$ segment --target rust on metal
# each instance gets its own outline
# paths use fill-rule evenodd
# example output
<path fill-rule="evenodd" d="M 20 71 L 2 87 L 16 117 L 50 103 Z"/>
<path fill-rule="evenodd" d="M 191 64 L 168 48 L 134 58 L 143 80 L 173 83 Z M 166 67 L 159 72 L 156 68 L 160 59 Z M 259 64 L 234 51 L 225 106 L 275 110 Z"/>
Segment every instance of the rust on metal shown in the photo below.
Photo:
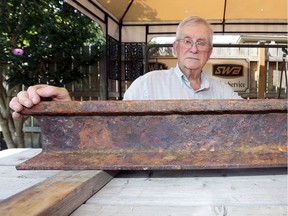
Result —
<path fill-rule="evenodd" d="M 17 166 L 17 169 L 62 169 L 66 170 L 81 169 L 126 170 L 139 170 L 192 169 L 249 168 L 278 167 L 287 167 L 287 100 L 271 99 L 267 100 L 178 100 L 156 101 L 104 101 L 42 102 L 31 109 L 23 110 L 23 115 L 32 115 L 38 119 L 42 135 L 42 152 L 35 157 Z"/>

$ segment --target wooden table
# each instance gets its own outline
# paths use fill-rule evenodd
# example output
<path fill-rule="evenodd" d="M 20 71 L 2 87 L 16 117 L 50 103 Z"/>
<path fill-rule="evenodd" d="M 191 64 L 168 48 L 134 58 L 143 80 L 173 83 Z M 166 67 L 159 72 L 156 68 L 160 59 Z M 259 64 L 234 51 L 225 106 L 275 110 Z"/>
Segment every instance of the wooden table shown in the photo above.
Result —
<path fill-rule="evenodd" d="M 255 215 L 259 216 L 264 215 L 283 215 L 287 215 L 287 168 L 274 168 L 268 169 L 212 170 L 160 171 L 123 171 L 119 173 L 111 180 L 107 178 L 107 184 L 96 192 L 89 195 L 90 198 L 80 204 L 71 215 L 75 216 L 96 215 L 104 216 L 109 215 L 118 215 L 123 216 L 131 215 L 135 216 L 154 215 L 160 216 L 177 215 L 182 216 L 205 215 L 231 215 L 235 216 Z M 0 152 L 0 201 L 5 204 L 14 197 L 29 191 L 31 187 L 38 187 L 48 180 L 52 180 L 58 176 L 65 175 L 70 171 L 40 170 L 26 170 L 21 171 L 14 169 L 16 165 L 38 154 L 42 150 L 38 149 L 8 149 Z M 33 197 L 34 196 L 25 197 L 26 202 L 25 206 L 19 209 L 19 215 L 25 215 L 23 209 L 33 208 L 38 204 Z M 17 209 L 17 202 L 10 212 L 6 210 L 4 215 L 12 215 L 13 210 Z M 44 196 L 49 196 L 49 187 L 43 191 Z M 61 215 L 67 214 L 60 209 Z M 95 184 L 99 184 L 97 180 L 94 176 Z M 87 193 L 88 190 L 83 190 L 82 193 Z M 72 171 L 77 172 L 83 173 L 86 171 Z M 1 215 L 1 202 L 0 204 L 0 216 Z M 62 204 L 62 208 L 68 207 Z M 56 196 L 54 193 L 50 196 Z M 61 190 L 57 193 L 61 194 Z"/>

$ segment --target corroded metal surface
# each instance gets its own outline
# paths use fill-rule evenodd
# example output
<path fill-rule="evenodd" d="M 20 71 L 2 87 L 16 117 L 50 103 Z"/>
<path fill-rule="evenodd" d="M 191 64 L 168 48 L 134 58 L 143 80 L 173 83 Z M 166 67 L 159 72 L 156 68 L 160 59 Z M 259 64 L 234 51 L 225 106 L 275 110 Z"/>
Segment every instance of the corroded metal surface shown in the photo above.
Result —
<path fill-rule="evenodd" d="M 287 167 L 287 100 L 182 100 L 180 101 L 108 101 L 72 102 L 43 102 L 29 110 L 24 110 L 24 114 L 34 116 L 38 119 L 42 133 L 42 142 L 43 150 L 41 154 L 17 166 L 18 169 L 93 169 L 116 170 L 125 169 L 129 170 L 154 169 L 203 169 L 236 168 L 281 167 Z"/>

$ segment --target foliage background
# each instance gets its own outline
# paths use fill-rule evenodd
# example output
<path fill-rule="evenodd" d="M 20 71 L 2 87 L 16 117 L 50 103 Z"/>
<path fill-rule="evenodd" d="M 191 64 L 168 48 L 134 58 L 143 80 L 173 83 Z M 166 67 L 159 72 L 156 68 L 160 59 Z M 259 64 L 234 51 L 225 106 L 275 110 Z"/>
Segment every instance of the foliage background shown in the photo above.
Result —
<path fill-rule="evenodd" d="M 22 89 L 22 85 L 27 86 L 43 83 L 61 86 L 71 82 L 79 80 L 88 75 L 78 69 L 83 65 L 91 64 L 92 60 L 103 58 L 105 47 L 105 39 L 99 25 L 83 15 L 69 5 L 59 0 L 43 0 L 39 1 L 23 0 L 1 0 L 0 5 L 0 89 L 0 125 L 4 138 L 8 147 L 24 147 L 24 141 L 22 129 L 24 119 L 16 121 L 11 118 L 11 111 L 9 108 L 9 102 L 12 96 Z M 96 52 L 94 52 L 88 57 L 83 58 L 82 47 L 86 45 L 96 47 Z M 18 48 L 24 50 L 24 55 L 13 55 L 13 49 Z M 49 62 L 57 62 L 57 68 L 49 69 Z"/>

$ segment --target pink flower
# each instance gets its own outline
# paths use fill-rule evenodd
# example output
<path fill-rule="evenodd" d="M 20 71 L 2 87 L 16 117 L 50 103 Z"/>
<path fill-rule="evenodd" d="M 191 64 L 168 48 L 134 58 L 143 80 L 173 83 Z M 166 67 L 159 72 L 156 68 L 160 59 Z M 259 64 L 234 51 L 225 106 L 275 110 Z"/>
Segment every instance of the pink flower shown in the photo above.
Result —
<path fill-rule="evenodd" d="M 14 48 L 12 51 L 13 54 L 17 56 L 20 56 L 24 54 L 24 53 L 23 49 L 19 48 Z"/>

